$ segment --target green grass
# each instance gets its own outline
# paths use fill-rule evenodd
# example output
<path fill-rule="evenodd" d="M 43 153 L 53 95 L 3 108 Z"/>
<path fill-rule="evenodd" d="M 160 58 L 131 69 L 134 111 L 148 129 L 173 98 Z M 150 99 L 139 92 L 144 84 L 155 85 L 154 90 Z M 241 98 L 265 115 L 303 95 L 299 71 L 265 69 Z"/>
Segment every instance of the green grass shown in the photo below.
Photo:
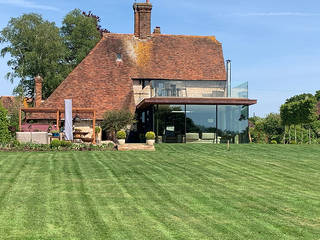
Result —
<path fill-rule="evenodd" d="M 87 239 L 139 239 L 198 239 L 252 239 L 256 240 L 267 239 L 320 239 L 320 146 L 286 145 L 245 145 L 231 146 L 231 151 L 227 151 L 225 145 L 189 145 L 165 145 L 157 146 L 157 152 L 61 152 L 39 153 L 8 153 L 0 152 L 0 239 Z"/>

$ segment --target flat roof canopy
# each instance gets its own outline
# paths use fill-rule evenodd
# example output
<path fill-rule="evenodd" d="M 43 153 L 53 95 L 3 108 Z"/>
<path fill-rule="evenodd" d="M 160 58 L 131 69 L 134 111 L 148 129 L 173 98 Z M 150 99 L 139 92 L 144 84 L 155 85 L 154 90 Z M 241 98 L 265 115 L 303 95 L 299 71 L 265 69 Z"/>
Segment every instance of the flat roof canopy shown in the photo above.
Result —
<path fill-rule="evenodd" d="M 175 97 L 171 98 L 169 97 L 162 98 L 157 97 L 153 98 L 149 98 L 145 99 L 142 101 L 137 105 L 137 109 L 143 109 L 152 105 L 159 104 L 168 104 L 181 105 L 185 104 L 196 105 L 247 105 L 247 106 L 256 104 L 258 100 L 254 100 L 243 98 L 179 98 Z"/>

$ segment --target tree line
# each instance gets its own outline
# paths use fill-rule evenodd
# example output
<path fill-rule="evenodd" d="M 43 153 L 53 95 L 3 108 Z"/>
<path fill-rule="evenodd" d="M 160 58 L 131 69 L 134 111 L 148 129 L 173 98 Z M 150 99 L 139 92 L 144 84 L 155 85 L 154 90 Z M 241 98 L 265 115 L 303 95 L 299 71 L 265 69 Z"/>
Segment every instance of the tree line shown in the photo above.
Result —
<path fill-rule="evenodd" d="M 101 38 L 103 33 L 110 32 L 99 25 L 100 18 L 90 12 L 88 13 L 75 9 L 67 14 L 64 18 L 60 28 L 55 25 L 57 24 L 44 19 L 41 15 L 32 13 L 23 15 L 16 18 L 11 18 L 7 25 L 0 32 L 0 42 L 6 46 L 2 48 L 0 53 L 2 57 L 7 55 L 10 57 L 7 64 L 12 70 L 4 76 L 13 83 L 16 79 L 19 82 L 14 91 L 15 94 L 34 98 L 34 77 L 39 75 L 44 79 L 42 96 L 44 99 L 48 98 L 51 94 L 77 65 L 82 61 Z"/>
<path fill-rule="evenodd" d="M 264 118 L 256 117 L 250 118 L 250 136 L 252 142 L 261 143 L 282 143 L 286 144 L 303 143 L 320 143 L 320 119 L 318 113 L 317 105 L 320 101 L 320 89 L 315 95 L 309 94 L 302 94 L 294 96 L 286 100 L 284 104 L 281 105 L 280 110 L 280 114 L 271 113 Z"/>

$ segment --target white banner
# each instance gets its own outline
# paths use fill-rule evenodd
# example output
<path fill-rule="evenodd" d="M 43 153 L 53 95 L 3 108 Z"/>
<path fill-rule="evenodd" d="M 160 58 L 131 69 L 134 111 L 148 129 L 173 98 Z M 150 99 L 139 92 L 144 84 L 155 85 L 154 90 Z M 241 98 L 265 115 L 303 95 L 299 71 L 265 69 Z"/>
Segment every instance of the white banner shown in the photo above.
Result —
<path fill-rule="evenodd" d="M 65 140 L 69 141 L 73 141 L 73 126 L 72 109 L 72 100 L 70 99 L 65 99 Z"/>

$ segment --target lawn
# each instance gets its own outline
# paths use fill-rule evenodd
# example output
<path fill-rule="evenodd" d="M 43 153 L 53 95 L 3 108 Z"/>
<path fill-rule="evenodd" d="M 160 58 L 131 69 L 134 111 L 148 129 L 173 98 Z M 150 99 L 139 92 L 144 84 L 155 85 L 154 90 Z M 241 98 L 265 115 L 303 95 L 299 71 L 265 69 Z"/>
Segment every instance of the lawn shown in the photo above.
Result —
<path fill-rule="evenodd" d="M 117 239 L 121 240 L 136 239 L 140 240 L 165 239 L 233 239 L 257 240 L 268 239 L 320 239 L 320 146 L 282 145 L 243 145 L 231 146 L 231 151 L 227 151 L 225 145 L 212 145 L 183 144 L 179 145 L 159 145 L 156 152 L 59 152 L 37 153 L 10 153 L 0 152 L 0 239 L 64 239 Z"/>

